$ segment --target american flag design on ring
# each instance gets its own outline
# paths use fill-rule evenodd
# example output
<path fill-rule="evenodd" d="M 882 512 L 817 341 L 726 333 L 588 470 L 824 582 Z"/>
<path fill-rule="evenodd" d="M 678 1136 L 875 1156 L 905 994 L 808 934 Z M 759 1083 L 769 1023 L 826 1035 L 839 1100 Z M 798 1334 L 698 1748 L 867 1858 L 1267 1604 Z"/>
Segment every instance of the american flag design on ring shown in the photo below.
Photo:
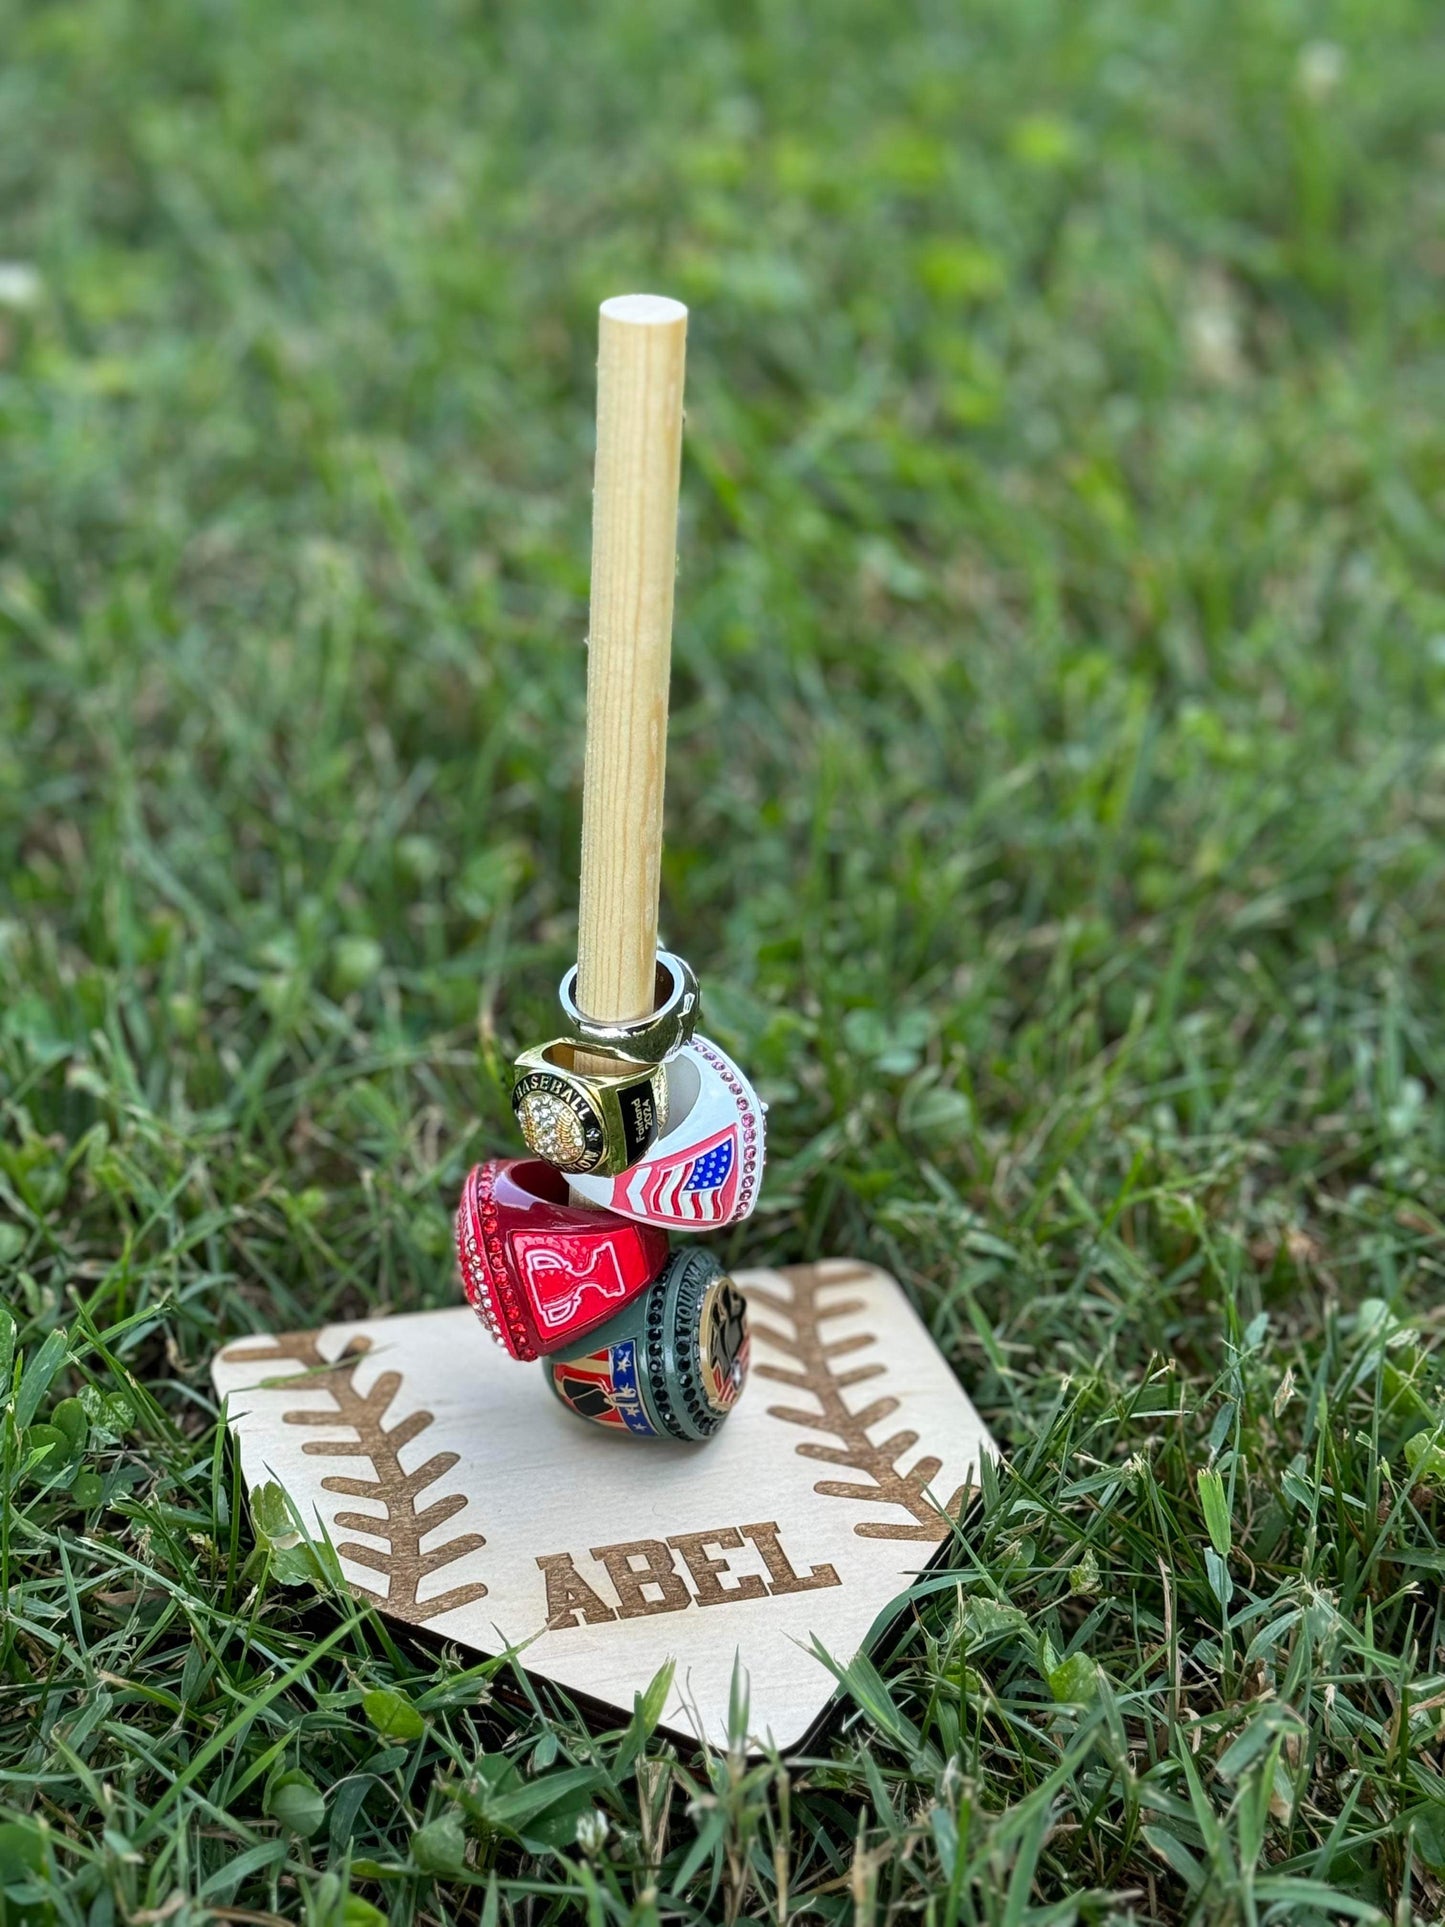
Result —
<path fill-rule="evenodd" d="M 750 1083 L 730 1057 L 708 1039 L 697 1034 L 667 1064 L 671 1124 L 646 1157 L 615 1178 L 573 1175 L 571 1183 L 576 1194 L 628 1218 L 670 1229 L 707 1231 L 748 1218 L 758 1197 L 765 1157 L 765 1111 Z M 686 1088 L 695 1082 L 696 1092 L 690 1105 L 685 1100 Z"/>

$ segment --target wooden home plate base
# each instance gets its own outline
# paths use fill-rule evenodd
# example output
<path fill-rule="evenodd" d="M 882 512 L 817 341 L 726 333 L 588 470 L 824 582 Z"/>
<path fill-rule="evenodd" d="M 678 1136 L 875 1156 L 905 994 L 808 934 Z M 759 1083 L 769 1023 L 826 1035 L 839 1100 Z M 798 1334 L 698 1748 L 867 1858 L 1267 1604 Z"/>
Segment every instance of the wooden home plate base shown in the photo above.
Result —
<path fill-rule="evenodd" d="M 251 1490 L 272 1479 L 330 1536 L 352 1589 L 386 1612 L 488 1655 L 522 1643 L 527 1671 L 630 1717 L 634 1700 L 670 1657 L 677 1666 L 662 1725 L 678 1737 L 724 1744 L 735 1655 L 749 1675 L 752 1735 L 788 1751 L 803 1742 L 827 1707 L 836 1682 L 810 1648 L 814 1637 L 843 1665 L 857 1654 L 883 1610 L 952 1540 L 941 1506 L 956 1513 L 995 1444 L 893 1277 L 858 1261 L 736 1273 L 751 1308 L 752 1379 L 721 1433 L 703 1446 L 644 1440 L 579 1420 L 555 1400 L 539 1367 L 507 1359 L 467 1307 L 367 1320 L 232 1344 L 211 1363 Z"/>

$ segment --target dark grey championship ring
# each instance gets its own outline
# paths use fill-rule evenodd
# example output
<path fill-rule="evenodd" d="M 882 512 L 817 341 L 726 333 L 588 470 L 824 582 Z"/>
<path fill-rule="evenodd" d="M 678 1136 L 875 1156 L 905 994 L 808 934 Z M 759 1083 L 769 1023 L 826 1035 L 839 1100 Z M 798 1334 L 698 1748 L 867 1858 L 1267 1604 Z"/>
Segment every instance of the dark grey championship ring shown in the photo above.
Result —
<path fill-rule="evenodd" d="M 748 1370 L 750 1346 L 745 1301 L 730 1277 L 704 1247 L 690 1247 L 674 1253 L 654 1283 L 586 1339 L 541 1361 L 555 1395 L 573 1411 L 595 1423 L 640 1435 L 694 1442 L 706 1440 L 721 1427 L 741 1393 Z"/>

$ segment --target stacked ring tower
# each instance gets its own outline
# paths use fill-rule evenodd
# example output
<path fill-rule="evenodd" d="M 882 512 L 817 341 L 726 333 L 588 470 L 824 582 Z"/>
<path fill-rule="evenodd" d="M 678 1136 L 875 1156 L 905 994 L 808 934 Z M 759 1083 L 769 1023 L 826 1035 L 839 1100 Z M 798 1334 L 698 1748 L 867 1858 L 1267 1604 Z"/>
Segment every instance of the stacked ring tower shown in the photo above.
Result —
<path fill-rule="evenodd" d="M 765 1107 L 730 1056 L 699 1032 L 699 982 L 684 959 L 656 946 L 667 684 L 671 628 L 686 309 L 657 297 L 632 296 L 602 304 L 578 962 L 561 980 L 559 1033 L 516 1057 L 511 1105 L 530 1158 L 491 1158 L 469 1171 L 455 1221 L 463 1290 L 489 1333 L 517 1361 L 540 1360 L 553 1394 L 576 1415 L 623 1436 L 701 1443 L 719 1431 L 743 1390 L 750 1355 L 744 1297 L 698 1236 L 746 1220 L 757 1203 L 765 1158 Z"/>
<path fill-rule="evenodd" d="M 559 990 L 566 1029 L 516 1059 L 512 1106 L 531 1159 L 490 1159 L 469 1172 L 457 1216 L 458 1257 L 465 1292 L 492 1337 L 517 1360 L 541 1359 L 554 1394 L 580 1416 L 639 1436 L 701 1442 L 719 1430 L 742 1389 L 748 1362 L 747 1316 L 740 1292 L 705 1245 L 670 1245 L 669 1234 L 715 1231 L 748 1217 L 757 1199 L 765 1150 L 764 1109 L 746 1078 L 726 1052 L 696 1031 L 699 1003 L 697 980 L 683 959 L 664 951 L 657 956 L 657 1008 L 632 1025 L 592 1023 L 575 1003 L 575 968 Z"/>

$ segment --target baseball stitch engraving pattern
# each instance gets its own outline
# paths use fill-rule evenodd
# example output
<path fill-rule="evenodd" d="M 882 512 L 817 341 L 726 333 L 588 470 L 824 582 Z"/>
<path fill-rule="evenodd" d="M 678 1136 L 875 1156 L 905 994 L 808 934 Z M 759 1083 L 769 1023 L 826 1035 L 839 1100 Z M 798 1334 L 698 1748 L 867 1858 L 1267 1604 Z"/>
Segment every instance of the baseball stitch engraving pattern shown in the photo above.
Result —
<path fill-rule="evenodd" d="M 400 1451 L 434 1422 L 431 1411 L 415 1411 L 387 1429 L 382 1419 L 403 1382 L 400 1372 L 383 1371 L 365 1395 L 356 1387 L 356 1371 L 372 1345 L 368 1337 L 354 1336 L 334 1363 L 321 1356 L 317 1332 L 280 1334 L 258 1347 L 233 1347 L 222 1356 L 226 1364 L 254 1364 L 293 1360 L 306 1368 L 267 1390 L 289 1389 L 292 1376 L 297 1390 L 325 1390 L 335 1402 L 333 1413 L 294 1409 L 283 1414 L 285 1424 L 355 1431 L 356 1440 L 321 1439 L 305 1441 L 301 1449 L 308 1455 L 369 1460 L 375 1475 L 371 1480 L 335 1475 L 322 1478 L 322 1489 L 344 1496 L 381 1502 L 383 1516 L 338 1511 L 334 1523 L 339 1530 L 358 1531 L 387 1541 L 387 1551 L 348 1541 L 336 1544 L 342 1558 L 388 1577 L 386 1595 L 349 1581 L 354 1594 L 406 1621 L 421 1624 L 487 1596 L 487 1586 L 472 1582 L 418 1600 L 418 1588 L 427 1577 L 487 1543 L 481 1533 L 463 1533 L 430 1552 L 422 1552 L 421 1539 L 470 1503 L 463 1493 L 451 1493 L 418 1510 L 417 1497 L 458 1463 L 460 1455 L 449 1451 L 435 1454 L 410 1474 L 400 1463 Z"/>
<path fill-rule="evenodd" d="M 866 1309 L 858 1297 L 823 1303 L 821 1294 L 871 1275 L 868 1267 L 847 1265 L 786 1267 L 770 1275 L 788 1284 L 789 1297 L 763 1285 L 750 1283 L 747 1294 L 750 1311 L 765 1309 L 793 1326 L 792 1339 L 777 1327 L 752 1320 L 753 1337 L 791 1359 L 791 1368 L 755 1362 L 752 1369 L 757 1376 L 810 1393 L 819 1402 L 818 1412 L 790 1406 L 769 1406 L 770 1416 L 832 1436 L 839 1444 L 804 1441 L 796 1446 L 798 1455 L 861 1472 L 872 1484 L 820 1479 L 813 1488 L 820 1495 L 900 1507 L 915 1523 L 864 1520 L 853 1527 L 860 1537 L 940 1543 L 948 1537 L 970 1487 L 960 1485 L 941 1512 L 925 1490 L 942 1465 L 938 1457 L 922 1456 L 906 1475 L 897 1469 L 897 1461 L 918 1442 L 918 1432 L 905 1429 L 874 1445 L 868 1431 L 897 1410 L 901 1401 L 885 1393 L 854 1412 L 844 1399 L 845 1389 L 886 1373 L 886 1365 L 874 1361 L 839 1370 L 833 1361 L 878 1343 L 875 1334 L 859 1333 L 827 1342 L 822 1329 L 825 1323 Z"/>

